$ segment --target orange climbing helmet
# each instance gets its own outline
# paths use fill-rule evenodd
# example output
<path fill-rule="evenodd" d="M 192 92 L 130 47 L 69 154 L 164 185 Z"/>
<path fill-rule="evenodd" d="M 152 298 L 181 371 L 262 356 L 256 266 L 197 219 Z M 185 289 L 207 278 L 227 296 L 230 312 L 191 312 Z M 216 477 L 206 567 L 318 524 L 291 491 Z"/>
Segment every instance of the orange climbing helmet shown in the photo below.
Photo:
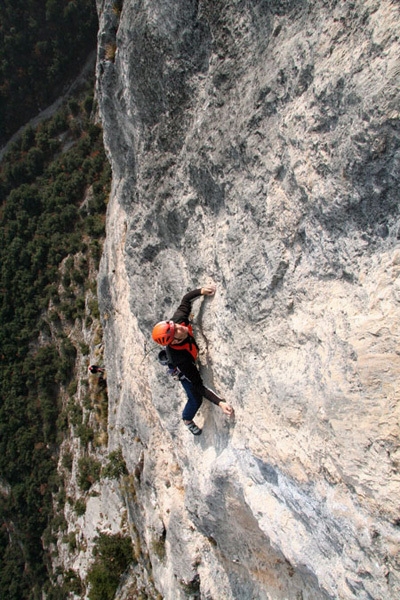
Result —
<path fill-rule="evenodd" d="M 152 331 L 152 337 L 155 342 L 159 344 L 164 346 L 168 345 L 173 341 L 175 332 L 175 323 L 172 321 L 161 321 L 155 325 Z"/>

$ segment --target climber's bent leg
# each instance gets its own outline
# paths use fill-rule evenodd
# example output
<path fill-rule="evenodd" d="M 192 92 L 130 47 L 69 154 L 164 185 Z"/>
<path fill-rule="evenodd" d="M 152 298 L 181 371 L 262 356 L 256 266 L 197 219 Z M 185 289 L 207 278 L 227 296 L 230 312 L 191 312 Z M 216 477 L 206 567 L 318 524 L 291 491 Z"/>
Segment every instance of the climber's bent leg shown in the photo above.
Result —
<path fill-rule="evenodd" d="M 182 419 L 186 422 L 191 422 L 200 407 L 202 403 L 202 398 L 200 394 L 196 391 L 194 387 L 190 381 L 184 379 L 180 381 L 186 393 L 188 399 L 183 411 L 182 415 Z"/>

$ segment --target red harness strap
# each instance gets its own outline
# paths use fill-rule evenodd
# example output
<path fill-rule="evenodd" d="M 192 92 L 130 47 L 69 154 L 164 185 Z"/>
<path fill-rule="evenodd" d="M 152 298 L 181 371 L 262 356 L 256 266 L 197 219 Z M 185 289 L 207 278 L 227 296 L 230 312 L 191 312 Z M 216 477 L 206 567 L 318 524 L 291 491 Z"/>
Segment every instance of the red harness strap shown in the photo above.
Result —
<path fill-rule="evenodd" d="M 198 355 L 198 348 L 196 343 L 193 337 L 193 330 L 191 324 L 187 325 L 189 336 L 188 341 L 182 344 L 176 345 L 175 344 L 171 347 L 175 350 L 185 350 L 189 352 L 192 356 L 194 360 L 196 360 Z"/>

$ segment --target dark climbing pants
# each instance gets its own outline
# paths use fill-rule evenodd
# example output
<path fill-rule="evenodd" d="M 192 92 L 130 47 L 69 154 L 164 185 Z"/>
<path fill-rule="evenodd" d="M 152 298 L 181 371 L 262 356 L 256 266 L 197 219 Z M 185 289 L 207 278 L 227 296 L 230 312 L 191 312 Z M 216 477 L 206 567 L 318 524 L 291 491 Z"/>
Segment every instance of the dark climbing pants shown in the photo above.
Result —
<path fill-rule="evenodd" d="M 188 399 L 183 411 L 182 415 L 182 419 L 186 421 L 191 421 L 200 407 L 202 403 L 202 393 L 195 389 L 193 385 L 188 379 L 183 379 L 180 381 L 186 393 Z"/>

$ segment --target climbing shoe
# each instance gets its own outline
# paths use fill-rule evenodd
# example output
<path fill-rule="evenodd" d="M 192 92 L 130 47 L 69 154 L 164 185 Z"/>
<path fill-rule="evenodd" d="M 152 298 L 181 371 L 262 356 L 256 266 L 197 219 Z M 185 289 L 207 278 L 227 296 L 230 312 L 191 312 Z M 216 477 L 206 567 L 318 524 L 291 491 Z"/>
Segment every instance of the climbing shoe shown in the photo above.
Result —
<path fill-rule="evenodd" d="M 187 427 L 192 434 L 196 436 L 201 434 L 202 433 L 202 429 L 200 429 L 192 420 L 190 423 L 186 424 Z"/>

